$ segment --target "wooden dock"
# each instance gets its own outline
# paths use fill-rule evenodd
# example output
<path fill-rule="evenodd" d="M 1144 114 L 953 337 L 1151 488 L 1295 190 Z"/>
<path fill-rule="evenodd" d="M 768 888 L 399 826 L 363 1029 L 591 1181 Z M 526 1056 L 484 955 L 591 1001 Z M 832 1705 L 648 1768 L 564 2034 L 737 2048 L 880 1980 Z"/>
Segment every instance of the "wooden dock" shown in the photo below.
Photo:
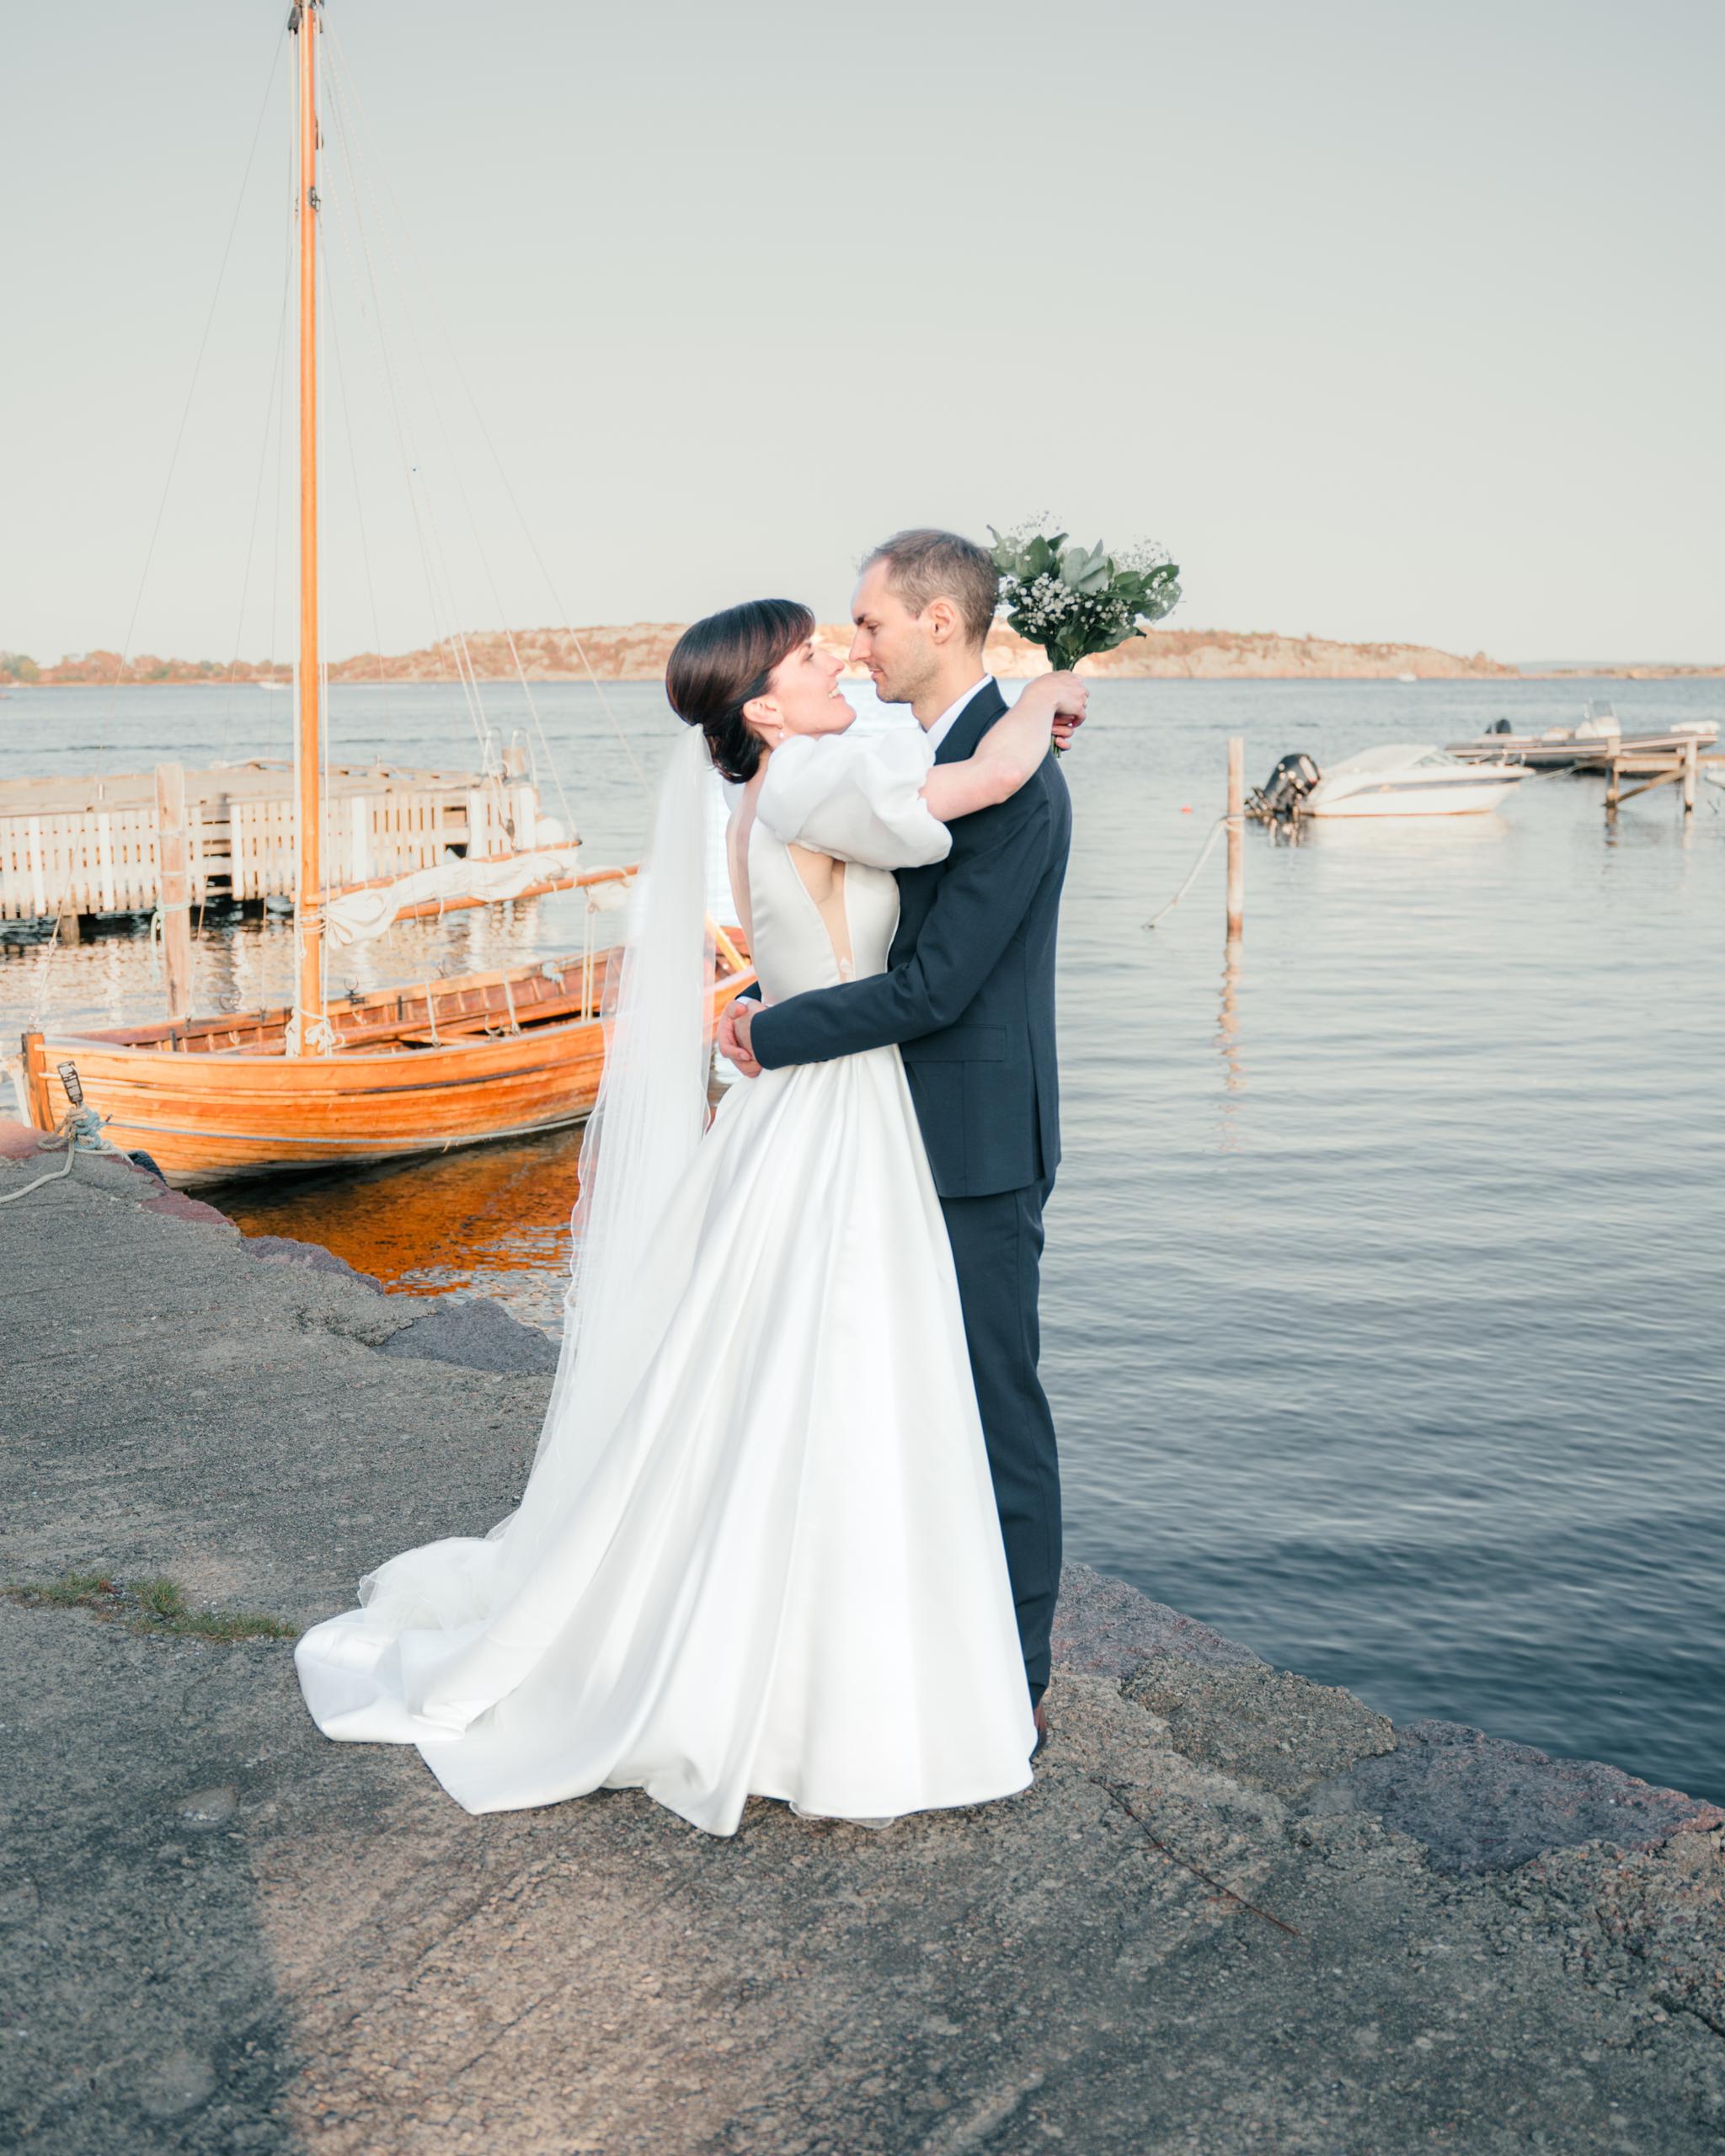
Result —
<path fill-rule="evenodd" d="M 1597 767 L 1606 771 L 1608 782 L 1605 804 L 1608 815 L 1614 815 L 1621 804 L 1665 785 L 1680 785 L 1684 814 L 1693 814 L 1696 806 L 1701 771 L 1707 766 L 1725 766 L 1725 754 L 1701 754 L 1699 741 L 1692 738 L 1674 750 L 1649 751 L 1628 748 L 1602 756 Z M 1622 782 L 1626 778 L 1637 778 L 1642 782 L 1625 788 Z"/>
<path fill-rule="evenodd" d="M 0 921 L 59 920 L 70 937 L 81 918 L 154 910 L 162 901 L 162 852 L 157 772 L 17 780 L 0 784 Z M 327 772 L 323 860 L 330 889 L 437 865 L 450 851 L 462 857 L 485 858 L 533 846 L 538 817 L 537 788 L 521 768 L 485 775 L 374 766 L 331 766 Z M 287 762 L 256 760 L 183 773 L 189 904 L 292 899 L 296 863 L 294 773 Z"/>

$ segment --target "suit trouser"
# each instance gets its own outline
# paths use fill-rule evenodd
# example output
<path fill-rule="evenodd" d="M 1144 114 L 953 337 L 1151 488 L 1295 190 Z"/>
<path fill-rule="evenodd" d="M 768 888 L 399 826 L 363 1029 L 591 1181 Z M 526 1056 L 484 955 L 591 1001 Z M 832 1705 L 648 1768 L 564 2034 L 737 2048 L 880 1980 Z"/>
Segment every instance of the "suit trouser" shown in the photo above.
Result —
<path fill-rule="evenodd" d="M 941 1199 L 957 1275 L 974 1379 L 996 1500 L 1026 1670 L 1033 1697 L 1039 1700 L 1049 1674 L 1049 1639 L 1061 1566 L 1061 1523 L 1058 1456 L 1054 1422 L 1039 1379 L 1039 1278 L 1044 1241 L 1043 1208 L 1050 1183 L 1000 1193 Z"/>

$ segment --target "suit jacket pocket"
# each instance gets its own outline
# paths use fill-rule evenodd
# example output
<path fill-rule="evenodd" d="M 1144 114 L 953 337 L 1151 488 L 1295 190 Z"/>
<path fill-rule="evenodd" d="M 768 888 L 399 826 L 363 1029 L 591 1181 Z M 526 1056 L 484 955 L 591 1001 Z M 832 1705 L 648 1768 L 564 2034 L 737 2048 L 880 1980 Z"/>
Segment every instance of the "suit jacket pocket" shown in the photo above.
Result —
<path fill-rule="evenodd" d="M 998 1026 L 970 1025 L 951 1027 L 943 1031 L 900 1043 L 902 1059 L 908 1062 L 1001 1062 L 1006 1059 L 1006 1027 Z"/>

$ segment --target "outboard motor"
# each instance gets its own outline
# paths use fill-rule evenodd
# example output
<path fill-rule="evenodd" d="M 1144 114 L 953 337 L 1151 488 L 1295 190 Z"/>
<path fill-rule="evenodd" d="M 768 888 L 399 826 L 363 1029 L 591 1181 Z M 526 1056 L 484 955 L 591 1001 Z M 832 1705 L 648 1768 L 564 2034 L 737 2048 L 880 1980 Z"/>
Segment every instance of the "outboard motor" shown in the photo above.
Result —
<path fill-rule="evenodd" d="M 1321 777 L 1320 769 L 1313 759 L 1305 752 L 1291 752 L 1279 760 L 1263 787 L 1253 795 L 1251 804 L 1253 813 L 1267 819 L 1291 818 Z"/>
<path fill-rule="evenodd" d="M 1486 730 L 1490 734 L 1506 736 L 1513 734 L 1514 728 L 1510 721 L 1507 717 L 1501 717 L 1493 725 Z"/>

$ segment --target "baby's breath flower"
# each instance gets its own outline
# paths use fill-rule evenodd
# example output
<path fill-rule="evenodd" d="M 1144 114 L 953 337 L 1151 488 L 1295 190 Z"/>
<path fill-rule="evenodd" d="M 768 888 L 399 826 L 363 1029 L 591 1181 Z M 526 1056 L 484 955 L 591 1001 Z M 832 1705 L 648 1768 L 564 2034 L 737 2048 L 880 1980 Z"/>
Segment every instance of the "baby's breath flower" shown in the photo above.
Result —
<path fill-rule="evenodd" d="M 1084 656 L 1112 648 L 1170 612 L 1180 596 L 1178 568 L 1156 543 L 1140 540 L 1119 555 L 1108 555 L 1100 544 L 1090 550 L 1069 545 L 1065 533 L 1045 534 L 1046 516 L 995 538 L 994 560 L 1000 577 L 999 610 L 1021 637 L 1042 647 L 1056 669 L 1070 668 Z"/>

